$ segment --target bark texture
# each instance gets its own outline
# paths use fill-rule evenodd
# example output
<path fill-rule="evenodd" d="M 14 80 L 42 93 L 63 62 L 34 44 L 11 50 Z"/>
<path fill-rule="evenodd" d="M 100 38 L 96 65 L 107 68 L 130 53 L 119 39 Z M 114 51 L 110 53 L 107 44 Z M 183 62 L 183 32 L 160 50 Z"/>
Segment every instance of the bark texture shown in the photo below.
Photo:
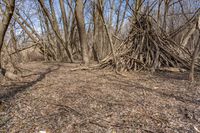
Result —
<path fill-rule="evenodd" d="M 15 5 L 15 0 L 9 0 L 11 1 L 7 1 L 7 4 L 9 5 L 7 5 L 5 10 L 3 14 L 3 18 L 0 25 L 0 70 L 2 67 L 1 61 L 2 57 L 1 59 L 1 54 L 4 38 L 9 25 L 11 19 L 14 11 Z"/>
<path fill-rule="evenodd" d="M 87 41 L 85 27 L 84 14 L 83 5 L 83 1 L 81 0 L 76 0 L 76 5 L 75 12 L 77 24 L 79 35 L 80 42 L 82 51 L 82 55 L 83 61 L 86 65 L 87 64 L 89 63 L 88 50 Z"/>

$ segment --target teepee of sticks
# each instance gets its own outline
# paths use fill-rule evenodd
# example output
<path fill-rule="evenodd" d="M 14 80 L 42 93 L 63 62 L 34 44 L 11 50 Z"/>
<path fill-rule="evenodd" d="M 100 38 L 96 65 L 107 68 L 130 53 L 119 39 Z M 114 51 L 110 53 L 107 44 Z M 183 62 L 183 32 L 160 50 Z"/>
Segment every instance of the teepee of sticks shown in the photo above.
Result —
<path fill-rule="evenodd" d="M 170 38 L 170 36 L 165 33 L 161 28 L 155 27 L 156 23 L 152 21 L 149 16 L 145 15 L 139 18 L 136 22 L 132 24 L 132 28 L 129 34 L 129 35 L 123 43 L 115 49 L 115 54 L 117 61 L 117 63 L 115 63 L 112 55 L 111 54 L 106 57 L 106 58 L 102 60 L 101 65 L 102 68 L 106 67 L 110 67 L 115 68 L 121 70 L 136 70 L 134 71 L 143 70 L 149 70 L 154 71 L 162 67 L 174 67 L 179 68 L 190 69 L 191 59 L 191 54 L 187 49 L 183 48 L 178 44 Z M 200 66 L 197 63 L 196 66 Z"/>

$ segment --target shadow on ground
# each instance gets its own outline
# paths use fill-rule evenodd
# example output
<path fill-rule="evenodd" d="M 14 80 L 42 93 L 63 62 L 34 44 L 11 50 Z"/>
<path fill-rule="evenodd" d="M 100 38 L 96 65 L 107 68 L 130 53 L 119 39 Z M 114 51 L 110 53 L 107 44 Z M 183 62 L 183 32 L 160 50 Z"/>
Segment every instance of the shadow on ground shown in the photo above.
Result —
<path fill-rule="evenodd" d="M 42 72 L 40 72 L 28 75 L 29 76 L 24 76 L 27 77 L 35 75 L 37 76 L 37 78 L 32 80 L 33 81 L 28 82 L 24 82 L 20 85 L 14 85 L 4 86 L 4 87 L 0 89 L 4 89 L 5 86 L 7 88 L 5 90 L 0 92 L 0 101 L 4 101 L 8 100 L 12 98 L 17 94 L 22 92 L 25 91 L 30 88 L 37 83 L 45 78 L 46 75 L 59 69 L 60 67 L 60 65 L 56 65 L 56 68 L 49 67 Z"/>

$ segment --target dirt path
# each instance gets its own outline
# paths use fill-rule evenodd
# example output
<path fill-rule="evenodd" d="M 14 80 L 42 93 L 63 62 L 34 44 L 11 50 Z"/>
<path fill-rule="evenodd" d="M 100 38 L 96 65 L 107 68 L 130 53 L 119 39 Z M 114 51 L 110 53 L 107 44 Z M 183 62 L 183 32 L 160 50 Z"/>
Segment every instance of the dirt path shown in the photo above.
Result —
<path fill-rule="evenodd" d="M 19 133 L 33 133 L 45 130 L 51 133 L 89 133 L 87 132 L 104 133 L 144 133 L 159 132 L 170 133 L 174 132 L 181 133 L 197 133 L 200 129 L 200 82 L 192 85 L 183 79 L 184 75 L 176 75 L 164 73 L 155 75 L 140 73 L 126 73 L 126 77 L 117 75 L 113 72 L 105 70 L 75 71 L 69 71 L 79 65 L 72 64 L 53 64 L 31 63 L 23 66 L 24 72 L 23 81 L 18 82 L 14 81 L 8 81 L 3 78 L 0 82 L 0 132 Z"/>

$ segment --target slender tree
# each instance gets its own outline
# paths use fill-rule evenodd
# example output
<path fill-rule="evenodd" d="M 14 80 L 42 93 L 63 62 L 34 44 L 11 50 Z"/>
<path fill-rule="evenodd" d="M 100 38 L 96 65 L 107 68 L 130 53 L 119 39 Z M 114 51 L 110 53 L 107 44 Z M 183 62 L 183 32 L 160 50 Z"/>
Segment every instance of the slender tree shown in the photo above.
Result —
<path fill-rule="evenodd" d="M 74 60 L 72 56 L 72 54 L 69 48 L 65 46 L 65 42 L 62 37 L 58 26 L 58 22 L 57 22 L 55 13 L 54 9 L 53 2 L 54 1 L 50 0 L 50 2 L 49 2 L 52 14 L 51 15 L 44 3 L 44 0 L 38 0 L 39 3 L 44 13 L 47 17 L 55 34 L 58 44 L 61 44 L 64 48 L 67 54 L 68 55 L 71 62 L 74 62 Z M 57 45 L 57 47 L 61 47 L 59 46 Z"/>
<path fill-rule="evenodd" d="M 85 64 L 88 64 L 89 62 L 88 50 L 87 41 L 85 27 L 84 14 L 83 5 L 83 1 L 81 0 L 76 0 L 76 4 L 75 11 L 76 18 L 78 29 L 80 42 L 82 51 L 82 55 L 83 61 Z"/>
<path fill-rule="evenodd" d="M 198 20 L 199 21 L 195 24 L 197 31 L 198 29 L 199 35 L 196 46 L 195 45 L 195 49 L 193 53 L 191 66 L 189 76 L 189 80 L 193 82 L 194 80 L 194 72 L 195 66 L 196 58 L 198 55 L 200 47 L 200 16 Z"/>

